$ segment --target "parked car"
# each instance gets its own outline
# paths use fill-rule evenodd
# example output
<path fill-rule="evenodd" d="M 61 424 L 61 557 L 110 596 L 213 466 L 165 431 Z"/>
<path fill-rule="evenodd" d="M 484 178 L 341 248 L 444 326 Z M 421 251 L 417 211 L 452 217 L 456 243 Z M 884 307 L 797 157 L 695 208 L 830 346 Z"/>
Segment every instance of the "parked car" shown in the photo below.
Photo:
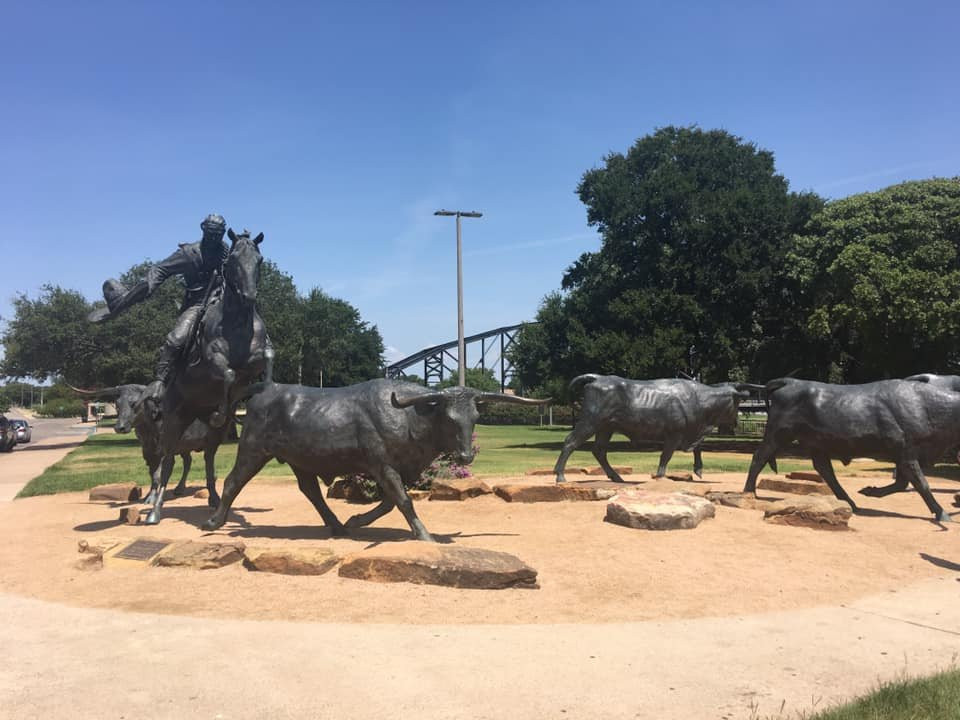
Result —
<path fill-rule="evenodd" d="M 0 452 L 11 452 L 17 442 L 16 431 L 11 422 L 4 416 L 0 414 Z"/>
<path fill-rule="evenodd" d="M 32 427 L 27 420 L 19 419 L 13 419 L 9 422 L 14 426 L 16 433 L 16 439 L 18 443 L 27 443 L 31 441 L 32 431 Z"/>

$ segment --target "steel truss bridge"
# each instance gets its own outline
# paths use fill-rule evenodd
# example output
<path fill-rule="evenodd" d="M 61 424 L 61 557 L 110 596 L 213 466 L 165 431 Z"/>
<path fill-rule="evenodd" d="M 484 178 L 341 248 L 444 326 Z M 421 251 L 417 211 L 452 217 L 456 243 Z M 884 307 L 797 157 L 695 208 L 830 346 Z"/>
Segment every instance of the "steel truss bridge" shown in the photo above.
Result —
<path fill-rule="evenodd" d="M 519 330 L 530 322 L 507 326 L 464 337 L 465 367 L 470 367 L 466 360 L 471 354 L 471 346 L 477 359 L 472 367 L 484 370 L 489 368 L 499 375 L 502 393 L 513 378 L 514 374 L 513 366 L 507 356 L 507 352 L 512 345 Z M 408 370 L 419 375 L 421 370 L 424 383 L 429 386 L 442 381 L 456 372 L 458 367 L 458 340 L 452 341 L 427 348 L 389 365 L 386 369 L 386 377 L 392 379 L 404 379 Z"/>

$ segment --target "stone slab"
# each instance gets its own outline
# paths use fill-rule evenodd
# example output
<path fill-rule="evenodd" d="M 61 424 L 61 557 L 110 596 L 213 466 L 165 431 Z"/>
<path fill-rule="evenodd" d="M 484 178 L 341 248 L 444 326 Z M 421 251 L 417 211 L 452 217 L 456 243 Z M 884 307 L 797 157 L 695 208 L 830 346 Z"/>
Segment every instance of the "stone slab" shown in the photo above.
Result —
<path fill-rule="evenodd" d="M 707 491 L 704 497 L 715 504 L 742 509 L 764 509 L 769 505 L 771 501 L 758 499 L 752 494 L 733 491 Z"/>
<path fill-rule="evenodd" d="M 201 499 L 205 499 L 209 498 L 209 490 L 206 488 L 200 488 L 194 492 L 193 497 Z"/>
<path fill-rule="evenodd" d="M 852 514 L 852 510 L 848 504 L 833 497 L 816 496 L 789 498 L 770 503 L 765 511 L 764 520 L 776 524 L 810 528 L 818 530 L 841 531 L 849 530 L 848 522 Z"/>
<path fill-rule="evenodd" d="M 244 556 L 244 545 L 240 543 L 212 543 L 187 541 L 175 544 L 162 552 L 154 558 L 151 564 L 158 567 L 181 567 L 202 570 L 219 568 L 242 560 Z"/>
<path fill-rule="evenodd" d="M 562 483 L 549 485 L 531 485 L 515 484 L 499 485 L 494 487 L 494 493 L 506 501 L 526 503 L 539 502 L 588 501 L 608 500 L 616 494 L 613 490 L 580 486 Z"/>
<path fill-rule="evenodd" d="M 779 478 L 769 477 L 761 477 L 758 482 L 757 489 L 799 495 L 831 495 L 833 494 L 829 487 L 824 483 L 814 482 L 807 480 L 787 480 Z"/>
<path fill-rule="evenodd" d="M 120 508 L 119 519 L 122 523 L 130 525 L 136 525 L 140 523 L 141 516 L 140 511 L 140 507 L 136 506 L 132 506 L 128 507 Z"/>
<path fill-rule="evenodd" d="M 692 473 L 678 473 L 674 474 L 667 474 L 665 477 L 669 480 L 680 482 L 694 482 L 696 479 Z M 656 477 L 652 475 L 651 477 Z"/>
<path fill-rule="evenodd" d="M 530 476 L 553 476 L 557 474 L 553 468 L 536 468 L 525 471 L 525 475 Z M 568 467 L 564 469 L 565 474 L 586 474 L 587 470 L 586 468 L 574 467 Z"/>
<path fill-rule="evenodd" d="M 244 549 L 243 565 L 247 570 L 289 575 L 322 575 L 337 565 L 341 558 L 330 549 L 321 547 L 269 548 L 248 548 Z"/>
<path fill-rule="evenodd" d="M 583 468 L 584 473 L 591 476 L 606 476 L 606 472 L 599 465 L 587 468 Z M 633 468 L 630 466 L 611 466 L 616 473 L 620 475 L 628 475 L 633 473 Z"/>
<path fill-rule="evenodd" d="M 538 588 L 537 571 L 510 554 L 482 549 L 414 541 L 382 545 L 347 556 L 343 561 L 338 572 L 341 577 L 380 582 L 404 582 L 473 589 Z"/>
<path fill-rule="evenodd" d="M 825 483 L 824 479 L 816 472 L 810 471 L 796 471 L 794 472 L 789 472 L 785 475 L 788 479 L 797 480 L 805 480 L 820 483 Z"/>
<path fill-rule="evenodd" d="M 141 500 L 141 492 L 139 487 L 133 483 L 117 483 L 97 486 L 89 490 L 89 500 L 94 501 L 135 502 Z"/>
<path fill-rule="evenodd" d="M 617 495 L 607 504 L 606 521 L 632 528 L 652 530 L 693 529 L 705 518 L 714 517 L 716 512 L 714 504 L 705 498 L 685 493 L 661 493 L 645 491 L 627 491 Z"/>
<path fill-rule="evenodd" d="M 460 501 L 492 493 L 492 489 L 485 483 L 474 478 L 464 479 L 434 480 L 430 492 L 429 499 L 441 501 Z"/>
<path fill-rule="evenodd" d="M 327 498 L 343 499 L 351 503 L 369 503 L 374 501 L 367 498 L 359 485 L 353 479 L 345 478 L 338 478 L 329 487 L 326 494 Z"/>

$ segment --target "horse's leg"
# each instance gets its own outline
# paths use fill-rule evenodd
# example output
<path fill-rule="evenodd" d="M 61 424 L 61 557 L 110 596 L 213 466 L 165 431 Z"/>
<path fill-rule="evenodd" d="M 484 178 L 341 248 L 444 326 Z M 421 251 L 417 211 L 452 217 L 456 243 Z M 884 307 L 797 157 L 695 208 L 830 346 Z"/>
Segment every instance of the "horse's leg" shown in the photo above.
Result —
<path fill-rule="evenodd" d="M 665 477 L 668 464 L 672 456 L 679 444 L 674 438 L 665 438 L 658 465 L 658 469 L 655 476 L 657 478 Z"/>
<path fill-rule="evenodd" d="M 346 536 L 346 531 L 343 525 L 327 505 L 323 496 L 316 474 L 298 466 L 290 465 L 298 480 L 298 486 L 301 491 L 314 506 L 322 518 L 326 526 L 330 528 L 333 536 Z"/>
<path fill-rule="evenodd" d="M 234 383 L 236 379 L 236 372 L 229 366 L 227 357 L 219 353 L 213 353 L 211 359 L 211 363 L 216 370 L 223 383 L 223 394 L 220 403 L 217 408 L 210 416 L 208 421 L 211 427 L 216 428 L 221 428 L 225 424 L 230 406 L 230 394 Z"/>
<path fill-rule="evenodd" d="M 216 478 L 215 459 L 218 446 L 208 446 L 204 451 L 206 486 L 208 493 L 208 507 L 215 508 L 218 506 L 220 499 L 216 489 Z"/>
<path fill-rule="evenodd" d="M 183 469 L 181 478 L 178 484 L 172 491 L 173 496 L 177 497 L 181 497 L 185 492 L 187 480 L 192 463 L 191 453 L 188 450 L 188 452 L 179 453 L 182 460 Z"/>
<path fill-rule="evenodd" d="M 693 446 L 694 467 L 693 468 L 694 473 L 697 477 L 702 479 L 703 475 L 702 446 L 701 448 L 702 441 L 698 441 L 696 445 Z"/>

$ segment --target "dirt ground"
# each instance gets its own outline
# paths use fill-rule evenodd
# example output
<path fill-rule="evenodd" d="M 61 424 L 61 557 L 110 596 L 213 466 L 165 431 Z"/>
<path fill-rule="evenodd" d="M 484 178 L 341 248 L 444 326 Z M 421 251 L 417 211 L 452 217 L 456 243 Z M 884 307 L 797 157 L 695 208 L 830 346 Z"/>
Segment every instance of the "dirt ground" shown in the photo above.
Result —
<path fill-rule="evenodd" d="M 442 541 L 512 553 L 539 571 L 540 590 L 481 591 L 401 584 L 387 585 L 338 578 L 335 570 L 320 577 L 294 577 L 248 572 L 238 565 L 212 571 L 108 567 L 94 572 L 75 569 L 78 539 L 153 537 L 167 539 L 241 540 L 248 546 L 327 546 L 342 555 L 380 543 L 403 541 L 410 537 L 402 516 L 396 510 L 348 539 L 332 539 L 294 482 L 263 478 L 252 481 L 237 500 L 235 511 L 220 532 L 204 533 L 197 526 L 211 513 L 203 500 L 191 497 L 169 500 L 159 526 L 125 526 L 117 520 L 120 505 L 88 501 L 85 492 L 30 498 L 0 505 L 4 542 L 0 544 L 0 587 L 4 592 L 77 606 L 205 617 L 359 623 L 467 624 L 607 623 L 724 616 L 845 604 L 863 596 L 897 590 L 926 579 L 956 575 L 960 556 L 960 523 L 945 528 L 933 522 L 916 492 L 875 499 L 853 494 L 865 485 L 886 483 L 886 475 L 866 474 L 841 480 L 866 512 L 851 519 L 852 532 L 825 532 L 766 524 L 760 511 L 717 507 L 717 514 L 694 530 L 663 532 L 634 530 L 603 522 L 605 502 L 511 504 L 491 495 L 463 502 L 415 502 L 425 526 Z M 677 483 L 630 476 L 644 488 L 704 491 L 710 489 L 739 490 L 744 478 L 739 474 L 707 474 L 705 482 Z M 936 496 L 946 508 L 960 489 L 959 482 L 930 477 Z M 342 520 L 364 508 L 333 499 L 329 504 Z M 529 478 L 503 478 L 499 482 L 531 482 Z M 761 491 L 762 497 L 779 497 L 777 493 Z"/>

